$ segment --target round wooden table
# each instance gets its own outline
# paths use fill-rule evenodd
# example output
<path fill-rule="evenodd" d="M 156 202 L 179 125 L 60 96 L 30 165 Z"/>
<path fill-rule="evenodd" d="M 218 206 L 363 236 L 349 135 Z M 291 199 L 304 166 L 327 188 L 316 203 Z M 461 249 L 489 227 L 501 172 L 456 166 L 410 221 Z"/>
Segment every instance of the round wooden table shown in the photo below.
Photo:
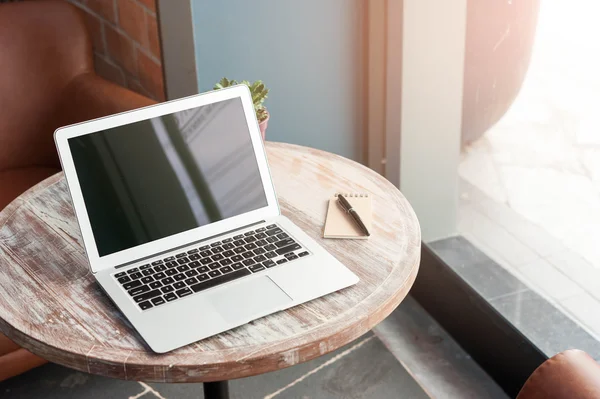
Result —
<path fill-rule="evenodd" d="M 278 313 L 257 320 L 240 327 L 165 354 L 152 353 L 97 284 L 90 272 L 66 183 L 61 173 L 47 179 L 23 194 L 0 212 L 0 328 L 10 339 L 47 360 L 82 371 L 122 379 L 151 382 L 205 382 L 205 396 L 227 397 L 227 380 L 255 375 L 295 365 L 330 352 L 361 336 L 391 313 L 406 296 L 416 277 L 420 258 L 420 231 L 417 219 L 410 205 L 397 188 L 375 172 L 355 162 L 326 152 L 294 145 L 267 143 L 268 157 L 282 212 L 361 278 L 357 285 Z M 368 193 L 373 196 L 374 220 L 370 240 L 322 239 L 322 232 L 328 200 L 336 192 Z"/>

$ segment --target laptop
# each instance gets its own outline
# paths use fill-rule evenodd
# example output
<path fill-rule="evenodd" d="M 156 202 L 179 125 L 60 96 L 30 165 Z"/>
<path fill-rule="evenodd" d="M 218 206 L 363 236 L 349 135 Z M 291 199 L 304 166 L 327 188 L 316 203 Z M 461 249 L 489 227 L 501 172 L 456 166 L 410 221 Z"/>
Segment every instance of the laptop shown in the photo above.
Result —
<path fill-rule="evenodd" d="M 55 141 L 71 196 L 92 273 L 101 287 L 154 352 L 163 353 L 242 325 L 248 322 L 317 298 L 358 283 L 357 277 L 285 216 L 281 215 L 250 93 L 246 86 L 241 85 L 147 107 L 61 128 L 55 132 Z"/>

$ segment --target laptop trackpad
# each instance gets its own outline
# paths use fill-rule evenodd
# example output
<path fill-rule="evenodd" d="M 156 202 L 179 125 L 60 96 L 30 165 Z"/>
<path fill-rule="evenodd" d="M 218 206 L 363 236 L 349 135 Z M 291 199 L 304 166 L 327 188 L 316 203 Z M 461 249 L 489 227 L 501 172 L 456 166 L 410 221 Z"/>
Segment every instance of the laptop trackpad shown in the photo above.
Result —
<path fill-rule="evenodd" d="M 292 299 L 267 276 L 262 276 L 257 278 L 247 279 L 225 289 L 217 290 L 214 294 L 210 295 L 210 301 L 224 319 L 230 323 L 244 323 L 273 312 L 282 309 L 292 302 Z"/>

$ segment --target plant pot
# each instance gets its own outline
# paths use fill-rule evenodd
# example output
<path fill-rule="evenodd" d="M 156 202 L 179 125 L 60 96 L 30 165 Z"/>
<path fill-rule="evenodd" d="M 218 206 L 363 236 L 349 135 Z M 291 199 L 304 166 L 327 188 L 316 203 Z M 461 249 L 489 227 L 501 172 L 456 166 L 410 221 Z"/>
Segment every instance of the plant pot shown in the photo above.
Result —
<path fill-rule="evenodd" d="M 267 111 L 267 118 L 263 121 L 259 123 L 259 127 L 262 137 L 263 141 L 265 140 L 267 125 L 268 127 L 268 122 L 270 118 L 270 115 Z"/>

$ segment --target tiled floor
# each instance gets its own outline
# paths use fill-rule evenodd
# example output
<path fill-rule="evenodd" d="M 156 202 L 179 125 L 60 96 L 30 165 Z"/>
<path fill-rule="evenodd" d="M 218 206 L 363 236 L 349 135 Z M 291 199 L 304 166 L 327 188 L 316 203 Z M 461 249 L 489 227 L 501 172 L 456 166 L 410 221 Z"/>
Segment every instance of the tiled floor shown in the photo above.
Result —
<path fill-rule="evenodd" d="M 506 115 L 479 140 L 465 149 L 459 169 L 461 180 L 461 208 L 459 214 L 459 232 L 526 284 L 541 294 L 600 339 L 600 114 L 597 109 L 600 103 L 600 58 L 596 56 L 600 51 L 600 25 L 590 19 L 600 11 L 600 4 L 583 0 L 559 0 L 541 3 L 537 35 L 529 71 L 518 97 Z"/>
<path fill-rule="evenodd" d="M 232 399 L 253 399 L 257 398 L 272 399 L 320 399 L 347 398 L 351 399 L 372 398 L 393 399 L 406 398 L 423 399 L 428 397 L 402 366 L 374 334 L 369 333 L 356 341 L 330 354 L 306 363 L 272 373 L 232 381 L 230 387 Z M 59 366 L 50 364 L 46 365 L 0 384 L 0 398 L 27 398 L 62 399 L 75 398 L 98 399 L 103 398 L 140 399 L 149 399 L 202 398 L 202 384 L 149 384 L 109 379 L 75 371 Z"/>

